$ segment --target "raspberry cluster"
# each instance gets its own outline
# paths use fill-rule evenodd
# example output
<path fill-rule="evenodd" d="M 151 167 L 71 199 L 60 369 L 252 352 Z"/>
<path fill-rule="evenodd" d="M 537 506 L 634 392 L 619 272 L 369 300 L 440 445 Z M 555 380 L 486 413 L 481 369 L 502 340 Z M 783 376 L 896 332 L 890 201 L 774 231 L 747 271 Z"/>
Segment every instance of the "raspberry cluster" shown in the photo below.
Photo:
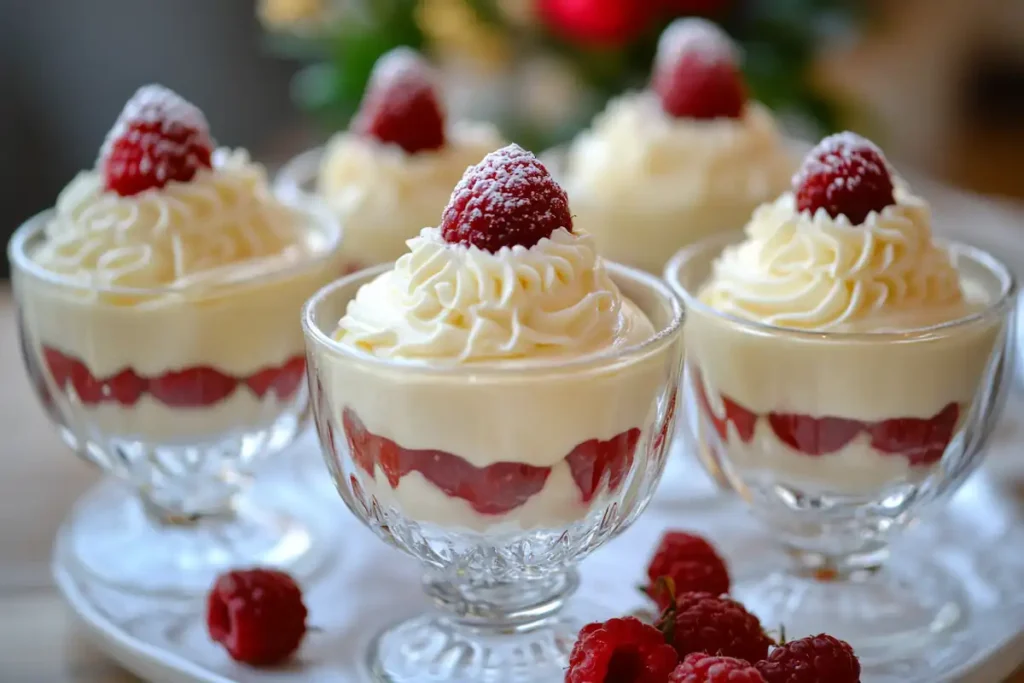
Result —
<path fill-rule="evenodd" d="M 825 634 L 777 644 L 766 634 L 758 618 L 738 602 L 728 597 L 729 576 L 725 561 L 709 541 L 691 532 L 671 531 L 664 535 L 647 569 L 651 584 L 643 588 L 663 608 L 658 622 L 648 625 L 631 616 L 587 625 L 579 633 L 565 678 L 567 683 L 860 683 L 860 664 L 849 644 Z"/>

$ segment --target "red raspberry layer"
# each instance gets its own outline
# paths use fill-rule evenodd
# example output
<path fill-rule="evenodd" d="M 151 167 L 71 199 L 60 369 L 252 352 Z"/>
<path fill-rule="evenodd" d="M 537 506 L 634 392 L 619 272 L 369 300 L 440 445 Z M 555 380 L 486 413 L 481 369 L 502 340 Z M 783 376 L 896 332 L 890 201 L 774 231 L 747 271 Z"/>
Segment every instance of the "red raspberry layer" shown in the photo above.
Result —
<path fill-rule="evenodd" d="M 758 420 L 765 418 L 776 437 L 793 450 L 812 457 L 826 456 L 840 450 L 864 432 L 870 436 L 872 447 L 882 454 L 905 457 L 912 466 L 933 464 L 940 460 L 954 435 L 962 408 L 958 403 L 950 403 L 932 418 L 895 418 L 874 422 L 868 422 L 832 416 L 818 417 L 793 413 L 771 413 L 759 415 L 723 395 L 721 400 L 725 408 L 725 416 L 721 418 L 711 406 L 704 383 L 698 373 L 694 372 L 694 381 L 702 411 L 723 442 L 729 439 L 727 426 L 731 422 L 742 441 L 749 442 L 752 438 Z"/>
<path fill-rule="evenodd" d="M 281 366 L 266 368 L 252 375 L 242 377 L 229 375 L 211 367 L 198 366 L 165 373 L 157 376 L 144 376 L 129 367 L 109 377 L 97 378 L 90 371 L 84 362 L 50 347 L 43 346 L 43 353 L 45 364 L 55 383 L 62 390 L 72 389 L 83 404 L 90 405 L 108 403 L 131 407 L 147 394 L 171 408 L 191 408 L 212 406 L 230 397 L 240 386 L 247 386 L 259 399 L 272 392 L 281 400 L 291 399 L 299 389 L 305 374 L 305 356 L 294 356 Z"/>
<path fill-rule="evenodd" d="M 505 514 L 521 506 L 542 490 L 552 468 L 505 462 L 496 463 L 482 468 L 474 466 L 458 456 L 439 450 L 403 448 L 392 440 L 371 433 L 352 409 L 346 409 L 343 414 L 343 425 L 349 449 L 357 466 L 369 475 L 374 477 L 377 465 L 381 468 L 392 488 L 396 488 L 404 476 L 416 471 L 450 497 L 465 500 L 477 513 L 489 515 Z M 589 440 L 576 446 L 565 458 L 584 503 L 590 502 L 607 479 L 606 489 L 616 491 L 632 465 L 641 430 L 632 429 L 606 441 Z"/>

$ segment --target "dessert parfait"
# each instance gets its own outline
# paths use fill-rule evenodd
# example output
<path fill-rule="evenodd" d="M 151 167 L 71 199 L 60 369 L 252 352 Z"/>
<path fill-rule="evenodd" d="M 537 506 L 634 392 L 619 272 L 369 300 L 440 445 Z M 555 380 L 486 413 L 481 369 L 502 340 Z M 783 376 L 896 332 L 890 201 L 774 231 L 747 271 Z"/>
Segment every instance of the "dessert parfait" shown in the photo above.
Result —
<path fill-rule="evenodd" d="M 552 616 L 577 583 L 571 565 L 631 521 L 644 507 L 662 470 L 681 355 L 681 307 L 657 278 L 601 260 L 590 235 L 574 223 L 565 193 L 533 155 L 514 145 L 492 153 L 464 174 L 437 226 L 424 228 L 394 265 L 354 274 L 323 290 L 307 306 L 304 317 L 315 390 L 315 414 L 329 467 L 348 506 L 382 537 L 419 558 L 436 573 L 427 590 L 455 617 L 414 619 L 382 635 L 377 647 L 378 665 L 390 681 L 417 681 L 425 661 L 437 662 L 467 646 L 486 655 L 457 666 L 445 680 L 493 680 L 545 680 L 538 671 L 562 673 L 568 633 L 579 627 L 557 619 L 543 625 L 536 615 Z M 468 625 L 496 634 L 522 628 L 532 633 L 481 640 L 462 628 Z"/>
<path fill-rule="evenodd" d="M 685 250 L 670 263 L 666 274 L 689 304 L 686 334 L 688 387 L 696 398 L 698 438 L 703 451 L 783 537 L 802 565 L 831 578 L 878 565 L 890 533 L 902 526 L 923 503 L 949 495 L 975 466 L 1003 401 L 1008 328 L 1015 286 L 1009 271 L 989 255 L 971 248 L 934 239 L 929 206 L 895 175 L 878 147 L 857 135 L 842 133 L 825 139 L 808 154 L 789 191 L 755 211 L 742 238 L 719 239 Z M 901 606 L 920 636 L 944 625 L 929 620 L 949 596 L 932 594 L 930 605 L 904 586 L 880 583 L 866 584 L 874 593 L 830 595 L 824 602 L 842 613 L 831 615 L 851 628 L 867 654 L 908 644 L 897 620 L 871 631 L 866 621 L 883 598 Z"/>
<path fill-rule="evenodd" d="M 580 135 L 569 149 L 564 172 L 566 187 L 579 220 L 588 226 L 603 256 L 660 275 L 669 257 L 679 248 L 713 234 L 742 227 L 753 209 L 784 190 L 794 166 L 770 111 L 760 103 L 749 99 L 741 71 L 738 47 L 712 22 L 695 18 L 678 19 L 665 30 L 659 43 L 650 87 L 642 92 L 628 93 L 612 101 L 589 130 Z"/>
<path fill-rule="evenodd" d="M 321 155 L 316 151 L 295 159 L 281 174 L 278 186 L 296 189 L 304 185 L 313 186 L 344 224 L 346 237 L 343 252 L 343 267 L 346 272 L 395 260 L 405 252 L 405 242 L 426 226 L 434 224 L 465 169 L 505 143 L 497 130 L 489 124 L 466 121 L 448 122 L 438 77 L 429 63 L 411 48 L 399 47 L 381 56 L 374 68 L 363 102 L 348 131 L 336 134 Z"/>
<path fill-rule="evenodd" d="M 254 460 L 291 442 L 308 416 L 302 333 L 294 322 L 305 299 L 334 275 L 341 231 L 325 211 L 276 199 L 262 169 L 243 150 L 215 149 L 203 112 L 164 87 L 143 86 L 127 104 L 102 147 L 96 168 L 78 174 L 58 197 L 56 207 L 32 219 L 16 233 L 9 247 L 26 361 L 40 393 L 66 441 L 75 450 L 136 485 L 149 512 L 159 518 L 193 519 L 222 513 Z M 196 588 L 206 587 L 211 576 L 169 575 L 170 566 L 153 566 L 147 561 L 135 577 L 118 576 L 144 590 L 162 582 L 193 581 Z M 141 543 L 135 552 L 153 552 L 154 562 L 175 562 Z M 94 558 L 114 575 L 121 569 L 108 558 Z M 155 542 L 156 535 L 135 540 Z"/>

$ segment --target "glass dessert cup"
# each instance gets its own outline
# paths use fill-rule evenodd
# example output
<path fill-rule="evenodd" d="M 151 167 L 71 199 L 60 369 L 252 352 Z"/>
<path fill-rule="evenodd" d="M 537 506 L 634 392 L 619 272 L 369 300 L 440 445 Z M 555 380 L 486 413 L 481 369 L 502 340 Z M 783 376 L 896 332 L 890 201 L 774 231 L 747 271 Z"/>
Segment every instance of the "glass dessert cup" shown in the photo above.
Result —
<path fill-rule="evenodd" d="M 850 642 L 866 664 L 905 657 L 958 623 L 963 614 L 960 581 L 926 558 L 888 550 L 891 540 L 914 520 L 949 499 L 978 466 L 1011 386 L 1016 284 L 1008 269 L 987 253 L 962 244 L 944 243 L 966 286 L 984 293 L 986 304 L 963 318 L 932 327 L 892 333 L 825 333 L 786 329 L 734 317 L 703 304 L 698 295 L 723 247 L 743 239 L 739 233 L 709 240 L 676 254 L 665 275 L 686 306 L 684 392 L 701 463 L 743 498 L 781 544 L 788 562 L 741 579 L 733 591 L 769 628 L 783 626 L 788 639 L 825 631 Z"/>
<path fill-rule="evenodd" d="M 257 464 L 290 444 L 310 421 L 302 334 L 298 325 L 291 325 L 307 297 L 335 276 L 336 248 L 342 236 L 334 220 L 314 206 L 302 206 L 311 229 L 322 233 L 321 250 L 274 270 L 239 269 L 239 273 L 195 289 L 100 287 L 43 269 L 31 259 L 54 212 L 46 210 L 17 229 L 8 246 L 23 359 L 34 388 L 65 444 L 81 457 L 124 483 L 131 493 L 118 508 L 85 505 L 76 512 L 71 530 L 73 560 L 89 575 L 116 588 L 150 594 L 189 595 L 207 592 L 217 574 L 237 566 L 268 565 L 303 574 L 315 568 L 322 548 L 300 512 L 279 501 L 250 501 L 243 493 Z"/>
<path fill-rule="evenodd" d="M 425 590 L 439 607 L 438 613 L 411 618 L 376 636 L 370 648 L 368 666 L 378 680 L 397 682 L 519 682 L 562 681 L 570 649 L 585 619 L 576 616 L 580 608 L 562 610 L 578 585 L 575 563 L 631 524 L 648 504 L 664 467 L 681 364 L 682 307 L 664 282 L 640 272 L 608 262 L 607 269 L 619 288 L 649 317 L 657 333 L 644 343 L 572 360 L 466 364 L 418 362 L 377 357 L 332 340 L 332 334 L 357 290 L 390 266 L 366 269 L 328 286 L 311 299 L 303 312 L 314 414 L 327 465 L 346 506 L 381 539 L 415 557 L 426 569 Z"/>

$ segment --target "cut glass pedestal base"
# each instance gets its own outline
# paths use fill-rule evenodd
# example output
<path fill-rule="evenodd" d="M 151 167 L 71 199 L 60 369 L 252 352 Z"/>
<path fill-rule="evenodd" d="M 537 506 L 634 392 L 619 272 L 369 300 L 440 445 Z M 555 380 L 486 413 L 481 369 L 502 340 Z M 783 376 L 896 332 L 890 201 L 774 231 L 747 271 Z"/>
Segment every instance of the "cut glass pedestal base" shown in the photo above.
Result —
<path fill-rule="evenodd" d="M 767 630 L 790 640 L 826 632 L 851 644 L 866 667 L 908 657 L 934 645 L 936 636 L 955 629 L 966 621 L 966 600 L 959 582 L 941 567 L 913 558 L 894 558 L 881 569 L 856 573 L 844 578 L 832 578 L 825 574 L 819 578 L 780 571 L 749 580 L 741 580 L 734 588 L 734 595 L 759 617 Z"/>
<path fill-rule="evenodd" d="M 137 498 L 127 494 L 115 505 L 86 500 L 79 508 L 69 530 L 71 556 L 80 569 L 97 580 L 122 590 L 151 594 L 192 595 L 207 593 L 218 575 L 230 569 L 260 566 L 281 568 L 301 577 L 313 571 L 321 558 L 323 545 L 300 511 L 290 509 L 280 500 L 261 500 L 258 506 L 243 498 L 226 515 L 205 517 L 182 523 L 165 523 L 148 513 Z"/>

